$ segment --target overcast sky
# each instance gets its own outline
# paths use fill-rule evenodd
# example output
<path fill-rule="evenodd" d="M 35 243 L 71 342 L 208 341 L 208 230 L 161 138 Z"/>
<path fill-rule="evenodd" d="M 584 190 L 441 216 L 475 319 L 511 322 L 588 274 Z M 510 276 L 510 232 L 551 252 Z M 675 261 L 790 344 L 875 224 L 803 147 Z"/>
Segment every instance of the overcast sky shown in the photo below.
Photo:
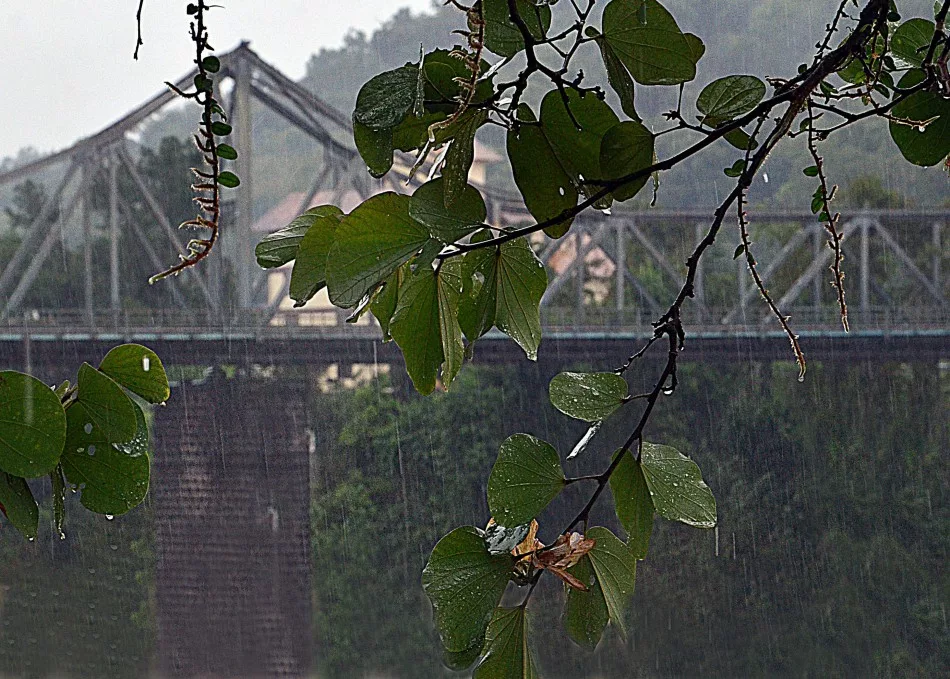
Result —
<path fill-rule="evenodd" d="M 138 61 L 131 59 L 135 43 L 135 11 L 138 0 L 0 0 L 0 158 L 13 154 L 26 145 L 45 151 L 61 149 L 111 123 L 131 108 L 158 92 L 164 80 L 175 80 L 188 71 L 194 53 L 188 35 L 184 0 L 145 0 L 143 19 L 143 44 Z M 245 38 L 262 57 L 296 79 L 304 74 L 307 58 L 321 47 L 339 46 L 350 28 L 371 32 L 401 7 L 410 6 L 416 13 L 430 9 L 432 0 L 220 0 L 226 8 L 211 13 L 211 44 L 220 52 L 228 51 Z"/>

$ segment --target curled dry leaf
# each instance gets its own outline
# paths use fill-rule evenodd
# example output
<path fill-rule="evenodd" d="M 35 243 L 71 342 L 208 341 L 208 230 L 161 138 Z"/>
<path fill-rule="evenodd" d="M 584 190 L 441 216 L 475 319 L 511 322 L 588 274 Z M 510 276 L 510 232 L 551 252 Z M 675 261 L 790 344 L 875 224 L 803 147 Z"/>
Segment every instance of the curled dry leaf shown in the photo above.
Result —
<path fill-rule="evenodd" d="M 569 586 L 577 590 L 588 591 L 588 586 L 566 571 L 577 564 L 596 544 L 595 540 L 575 532 L 568 534 L 561 535 L 550 548 L 536 553 L 532 556 L 532 563 L 535 568 L 548 570 L 561 579 Z"/>

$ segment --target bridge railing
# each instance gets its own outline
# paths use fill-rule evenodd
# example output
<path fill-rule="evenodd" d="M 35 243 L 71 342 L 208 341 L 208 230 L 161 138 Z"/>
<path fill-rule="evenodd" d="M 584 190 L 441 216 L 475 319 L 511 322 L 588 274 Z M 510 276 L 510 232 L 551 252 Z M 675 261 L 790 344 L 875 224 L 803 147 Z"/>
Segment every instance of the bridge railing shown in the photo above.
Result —
<path fill-rule="evenodd" d="M 380 336 L 378 324 L 367 314 L 355 322 L 347 322 L 348 312 L 336 309 L 322 309 L 277 313 L 266 310 L 246 310 L 229 318 L 213 312 L 157 309 L 145 311 L 96 312 L 92 315 L 74 310 L 31 310 L 17 316 L 0 319 L 0 333 L 21 336 L 45 336 L 94 335 L 98 337 L 169 337 L 180 335 L 198 338 L 203 334 L 239 334 L 264 337 L 306 337 L 363 338 Z M 547 306 L 542 309 L 542 320 L 546 330 L 556 332 L 615 332 L 648 333 L 657 315 L 649 308 L 617 308 L 586 306 L 580 314 L 577 307 Z M 909 305 L 856 309 L 851 312 L 850 323 L 853 330 L 950 329 L 950 313 L 938 308 Z M 726 309 L 710 308 L 702 315 L 692 311 L 684 320 L 692 332 L 740 333 L 761 333 L 780 330 L 774 319 L 762 315 L 762 308 L 750 306 L 747 314 L 733 319 L 728 323 L 722 322 Z M 841 331 L 841 325 L 835 308 L 801 307 L 790 311 L 793 328 L 797 331 Z"/>

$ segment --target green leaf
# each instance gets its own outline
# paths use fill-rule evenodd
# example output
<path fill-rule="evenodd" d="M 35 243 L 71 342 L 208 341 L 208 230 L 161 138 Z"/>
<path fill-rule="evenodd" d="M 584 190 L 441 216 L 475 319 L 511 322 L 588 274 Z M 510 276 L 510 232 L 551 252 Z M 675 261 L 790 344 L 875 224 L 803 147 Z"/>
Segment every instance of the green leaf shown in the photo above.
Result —
<path fill-rule="evenodd" d="M 603 178 L 601 167 L 601 146 L 605 133 L 618 124 L 620 120 L 610 107 L 590 92 L 583 96 L 576 90 L 570 88 L 566 90 L 567 105 L 558 90 L 551 90 L 543 98 L 540 111 L 542 128 L 561 165 L 571 176 L 574 182 L 583 189 L 585 180 Z M 584 191 L 590 195 L 594 190 Z"/>
<path fill-rule="evenodd" d="M 223 171 L 219 173 L 217 180 L 218 183 L 227 188 L 235 188 L 240 185 L 240 180 L 238 176 L 232 172 L 228 171 Z"/>
<path fill-rule="evenodd" d="M 382 178 L 391 168 L 393 163 L 394 141 L 394 129 L 390 127 L 376 130 L 354 120 L 353 128 L 354 142 L 359 153 L 365 163 L 370 174 L 375 178 Z"/>
<path fill-rule="evenodd" d="M 558 495 L 565 485 L 565 479 L 557 451 L 548 443 L 527 434 L 514 434 L 503 443 L 488 480 L 487 496 L 490 513 L 496 522 L 507 527 L 529 523 Z"/>
<path fill-rule="evenodd" d="M 156 353 L 147 347 L 137 344 L 124 344 L 111 349 L 100 363 L 99 370 L 113 379 L 118 384 L 153 404 L 165 402 L 171 396 L 166 372 L 160 359 Z"/>
<path fill-rule="evenodd" d="M 0 470 L 17 477 L 30 478 L 42 476 L 50 472 L 56 465 L 62 452 L 65 439 L 66 419 L 60 400 L 51 389 L 42 382 L 28 375 L 13 371 L 0 371 Z"/>
<path fill-rule="evenodd" d="M 463 194 L 468 186 L 468 178 L 470 169 L 474 159 L 474 141 L 477 130 L 488 118 L 487 112 L 480 109 L 469 109 L 461 117 L 455 127 L 454 138 L 446 153 L 442 173 L 444 181 L 444 206 L 453 208 L 457 201 Z"/>
<path fill-rule="evenodd" d="M 444 355 L 444 364 L 442 372 L 443 387 L 448 390 L 463 365 L 465 351 L 461 328 L 458 320 L 461 289 L 461 263 L 456 260 L 443 263 L 436 274 L 440 338 Z"/>
<path fill-rule="evenodd" d="M 569 573 L 588 586 L 587 592 L 568 587 L 564 616 L 564 626 L 570 637 L 579 645 L 591 651 L 597 646 L 609 621 L 609 613 L 603 591 L 594 573 L 593 567 L 589 556 L 585 555 L 575 566 L 569 569 Z"/>
<path fill-rule="evenodd" d="M 819 173 L 819 169 L 816 165 L 812 165 L 807 167 L 802 170 L 803 174 L 808 177 L 816 177 Z"/>
<path fill-rule="evenodd" d="M 614 51 L 607 39 L 594 29 L 590 27 L 586 33 L 595 37 L 595 41 L 600 51 L 605 67 L 609 84 L 618 97 L 623 112 L 634 121 L 640 122 L 641 119 L 635 108 L 635 88 L 633 80 L 623 63 Z"/>
<path fill-rule="evenodd" d="M 603 34 L 608 43 L 636 81 L 645 85 L 675 85 L 693 80 L 696 75 L 696 53 L 699 49 L 697 41 L 688 39 L 679 28 L 673 16 L 656 0 L 613 0 L 606 5 L 603 15 Z M 646 16 L 646 22 L 639 21 L 644 11 Z"/>
<path fill-rule="evenodd" d="M 23 536 L 29 539 L 35 539 L 38 531 L 38 506 L 25 479 L 0 471 L 0 511 Z"/>
<path fill-rule="evenodd" d="M 312 208 L 292 221 L 287 227 L 266 236 L 258 243 L 255 253 L 259 266 L 266 269 L 280 267 L 296 258 L 300 242 L 317 218 L 331 215 L 342 216 L 342 211 L 335 206 L 327 205 Z"/>
<path fill-rule="evenodd" d="M 429 239 L 428 231 L 409 216 L 409 196 L 386 192 L 371 197 L 342 219 L 337 229 L 334 242 L 328 255 L 326 275 L 330 301 L 343 309 L 356 306 L 367 292 L 393 273 L 398 267 L 412 257 Z"/>
<path fill-rule="evenodd" d="M 219 144 L 217 147 L 217 151 L 218 155 L 221 159 L 228 160 L 236 160 L 238 156 L 237 151 L 231 146 L 227 144 Z"/>
<path fill-rule="evenodd" d="M 458 263 L 448 261 L 436 272 L 430 267 L 423 268 L 411 277 L 400 292 L 397 306 L 389 326 L 390 333 L 403 352 L 408 372 L 417 390 L 423 394 L 430 394 L 435 387 L 440 367 L 445 363 L 442 373 L 443 384 L 447 389 L 461 367 L 464 351 L 461 329 L 458 324 L 458 300 L 461 289 Z"/>
<path fill-rule="evenodd" d="M 336 231 L 342 218 L 342 214 L 332 214 L 327 216 L 314 215 L 310 226 L 300 242 L 293 267 L 289 289 L 289 295 L 295 302 L 295 307 L 302 306 L 326 285 L 326 271 L 328 254 L 333 244 Z"/>
<path fill-rule="evenodd" d="M 428 130 L 431 125 L 447 118 L 446 113 L 428 113 L 420 117 L 409 116 L 393 130 L 393 146 L 397 149 L 408 152 L 422 148 L 428 142 Z"/>
<path fill-rule="evenodd" d="M 494 555 L 489 553 L 481 532 L 471 525 L 454 529 L 437 543 L 423 572 L 423 588 L 433 605 L 437 627 L 444 647 L 449 652 L 458 653 L 468 651 L 483 639 L 494 609 L 503 594 L 514 565 L 514 559 L 510 554 Z"/>
<path fill-rule="evenodd" d="M 636 576 L 636 559 L 625 544 L 605 527 L 596 526 L 587 531 L 586 537 L 595 539 L 596 544 L 588 554 L 595 576 L 602 590 L 610 621 L 616 626 L 623 636 L 626 636 L 625 609 L 627 601 L 634 593 Z"/>
<path fill-rule="evenodd" d="M 921 18 L 913 18 L 899 25 L 892 35 L 890 45 L 892 53 L 908 64 L 919 68 L 922 64 L 934 35 L 935 27 L 934 22 Z"/>
<path fill-rule="evenodd" d="M 77 398 L 68 410 L 77 412 L 83 419 L 82 426 L 106 440 L 117 443 L 129 442 L 136 434 L 137 427 L 134 404 L 113 379 L 84 362 L 79 371 Z"/>
<path fill-rule="evenodd" d="M 495 324 L 499 329 L 518 343 L 526 353 L 530 360 L 536 360 L 541 338 L 540 303 L 547 286 L 547 273 L 542 263 L 536 256 L 525 238 L 519 238 L 503 244 L 495 261 L 497 268 L 495 279 L 497 283 L 496 296 Z"/>
<path fill-rule="evenodd" d="M 926 167 L 936 165 L 945 160 L 950 152 L 950 101 L 933 92 L 919 91 L 911 95 L 892 109 L 891 113 L 894 118 L 919 124 L 907 124 L 890 120 L 889 127 L 891 136 L 904 157 L 913 164 Z M 907 88 L 919 83 L 922 76 L 920 71 L 910 71 L 900 80 L 899 87 Z M 922 132 L 919 126 L 924 126 Z"/>
<path fill-rule="evenodd" d="M 617 452 L 624 456 L 611 475 L 609 482 L 618 518 L 629 536 L 628 547 L 637 559 L 646 559 L 654 521 L 654 504 L 641 466 L 629 451 Z"/>
<path fill-rule="evenodd" d="M 751 150 L 758 147 L 758 142 L 752 139 L 748 133 L 741 129 L 734 129 L 724 134 L 723 138 L 734 147 L 743 150 Z"/>
<path fill-rule="evenodd" d="M 705 54 L 706 49 L 705 45 L 697 35 L 690 33 L 684 33 L 690 52 L 690 57 L 694 64 L 697 64 Z"/>
<path fill-rule="evenodd" d="M 462 268 L 463 291 L 459 309 L 459 323 L 466 337 L 473 342 L 493 327 L 497 303 L 497 264 L 498 250 L 493 247 L 468 253 L 463 257 Z"/>
<path fill-rule="evenodd" d="M 525 49 L 523 35 L 510 16 L 507 0 L 483 0 L 483 14 L 486 25 L 484 39 L 485 47 L 492 52 L 504 57 L 510 57 Z M 539 6 L 529 0 L 517 0 L 516 5 L 519 15 L 527 26 L 530 33 L 536 40 L 543 40 L 551 23 L 551 8 L 543 4 Z"/>
<path fill-rule="evenodd" d="M 232 126 L 226 123 L 220 121 L 216 121 L 212 123 L 211 128 L 212 133 L 216 136 L 227 136 L 231 134 L 232 130 Z"/>
<path fill-rule="evenodd" d="M 450 50 L 438 49 L 424 55 L 423 70 L 425 78 L 425 101 L 427 109 L 438 113 L 450 114 L 458 108 L 458 98 L 462 92 L 460 81 L 470 82 L 471 74 L 464 59 L 454 56 Z M 483 78 L 477 83 L 473 103 L 479 103 L 493 94 L 493 89 L 489 78 Z M 480 65 L 480 73 L 487 70 L 487 64 L 483 59 Z"/>
<path fill-rule="evenodd" d="M 723 170 L 724 174 L 729 177 L 736 178 L 741 176 L 745 169 L 746 161 L 742 159 L 738 159 L 740 160 L 736 160 L 732 166 Z"/>
<path fill-rule="evenodd" d="M 213 56 L 206 56 L 202 61 L 202 67 L 207 71 L 213 73 L 217 73 L 220 69 L 220 61 L 217 57 Z"/>
<path fill-rule="evenodd" d="M 404 279 L 409 274 L 405 271 L 409 265 L 403 265 L 387 278 L 381 291 L 374 296 L 370 304 L 369 309 L 380 325 L 383 335 L 383 342 L 391 340 L 390 324 L 397 307 L 400 288 Z"/>
<path fill-rule="evenodd" d="M 614 373 L 606 372 L 590 373 L 564 372 L 555 376 L 551 381 L 549 387 L 549 394 L 551 402 L 559 411 L 571 417 L 589 422 L 595 422 L 606 418 L 623 404 L 628 394 L 628 386 L 624 378 Z"/>
<path fill-rule="evenodd" d="M 67 412 L 67 437 L 62 464 L 67 479 L 81 489 L 81 503 L 92 512 L 109 515 L 119 515 L 127 512 L 141 503 L 147 494 L 149 484 L 150 464 L 149 435 L 144 415 L 138 405 L 133 404 L 136 431 L 133 439 L 126 443 L 113 443 L 96 427 L 87 434 L 86 419 L 81 411 L 74 407 Z"/>
<path fill-rule="evenodd" d="M 603 179 L 616 179 L 651 166 L 654 158 L 654 136 L 644 125 L 635 121 L 624 121 L 609 129 L 603 136 L 600 151 L 600 164 Z M 613 198 L 622 202 L 635 196 L 646 184 L 651 177 L 648 173 L 638 179 L 625 183 L 612 192 Z"/>
<path fill-rule="evenodd" d="M 463 651 L 453 652 L 443 648 L 443 663 L 450 669 L 457 671 L 461 671 L 470 667 L 480 656 L 485 644 L 484 636 L 483 638 L 474 643 L 470 648 Z"/>
<path fill-rule="evenodd" d="M 766 84 L 755 76 L 747 75 L 733 75 L 718 79 L 708 84 L 702 91 L 697 100 L 697 109 L 704 114 L 706 121 L 715 120 L 717 124 L 737 118 L 753 110 L 762 100 L 766 93 Z"/>
<path fill-rule="evenodd" d="M 507 138 L 507 152 L 516 184 L 531 215 L 539 223 L 556 217 L 565 210 L 576 207 L 578 192 L 571 177 L 561 164 L 542 128 L 535 124 L 522 124 L 508 131 Z M 545 233 L 552 238 L 559 238 L 567 232 L 573 220 L 572 216 L 557 225 L 545 229 Z M 521 105 L 518 111 L 519 120 L 533 122 L 534 117 L 527 105 Z"/>
<path fill-rule="evenodd" d="M 445 198 L 444 179 L 440 177 L 425 183 L 416 190 L 410 199 L 409 212 L 411 217 L 426 227 L 431 235 L 444 243 L 452 243 L 465 237 L 482 226 L 488 216 L 483 198 L 478 190 L 467 184 L 463 188 L 461 193 L 449 209 L 445 206 Z"/>
<path fill-rule="evenodd" d="M 534 660 L 528 644 L 528 625 L 526 608 L 520 606 L 513 608 L 500 608 L 496 609 L 487 630 L 485 655 L 472 674 L 473 679 L 538 679 Z"/>
<path fill-rule="evenodd" d="M 716 524 L 716 501 L 711 491 L 702 478 L 700 469 L 694 462 L 672 447 L 644 442 L 642 446 L 641 463 L 642 469 L 656 512 L 665 518 L 701 528 L 713 528 Z"/>
<path fill-rule="evenodd" d="M 373 130 L 382 130 L 396 127 L 415 107 L 417 94 L 418 74 L 418 66 L 407 65 L 396 69 L 379 74 L 368 81 L 362 86 L 357 96 L 356 107 L 353 115 L 354 121 Z"/>

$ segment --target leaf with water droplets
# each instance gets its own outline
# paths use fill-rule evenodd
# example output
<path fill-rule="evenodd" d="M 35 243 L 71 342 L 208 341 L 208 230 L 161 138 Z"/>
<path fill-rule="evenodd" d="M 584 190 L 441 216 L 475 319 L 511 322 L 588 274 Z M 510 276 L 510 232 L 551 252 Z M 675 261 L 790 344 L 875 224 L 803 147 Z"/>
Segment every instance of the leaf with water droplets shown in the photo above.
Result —
<path fill-rule="evenodd" d="M 596 648 L 609 621 L 609 612 L 602 588 L 594 573 L 592 564 L 589 556 L 585 556 L 568 572 L 588 587 L 586 591 L 571 587 L 567 587 L 567 598 L 564 614 L 564 626 L 571 638 L 578 644 L 591 651 Z"/>
<path fill-rule="evenodd" d="M 538 675 L 528 642 L 528 621 L 526 608 L 519 606 L 514 608 L 497 608 L 494 612 L 486 636 L 486 654 L 473 672 L 473 679 L 537 679 Z"/>
<path fill-rule="evenodd" d="M 113 379 L 118 384 L 153 404 L 164 402 L 168 400 L 170 393 L 166 372 L 160 359 L 156 353 L 147 347 L 137 344 L 124 344 L 110 350 L 100 364 L 99 370 Z"/>
<path fill-rule="evenodd" d="M 610 621 L 616 626 L 623 636 L 626 636 L 625 614 L 626 601 L 634 594 L 636 574 L 636 559 L 624 543 L 605 527 L 597 526 L 587 531 L 586 537 L 594 539 L 596 543 L 589 555 L 594 574 L 602 590 Z"/>
<path fill-rule="evenodd" d="M 76 408 L 70 408 L 67 413 L 67 433 L 62 465 L 67 479 L 72 483 L 81 487 L 81 503 L 89 510 L 100 514 L 115 515 L 124 514 L 142 502 L 148 492 L 150 470 L 149 433 L 143 412 L 138 405 L 131 401 L 137 430 L 129 442 L 112 443 L 98 427 L 86 432 L 84 412 Z"/>
<path fill-rule="evenodd" d="M 409 216 L 409 196 L 387 192 L 371 197 L 343 218 L 336 230 L 334 242 L 327 257 L 326 278 L 330 300 L 339 307 L 349 308 L 357 305 L 369 291 L 387 278 L 400 266 L 418 252 L 429 239 L 428 230 Z"/>
<path fill-rule="evenodd" d="M 437 626 L 444 648 L 451 653 L 464 653 L 484 639 L 492 612 L 503 594 L 514 564 L 511 554 L 490 555 L 482 532 L 471 526 L 463 526 L 454 530 L 441 539 L 434 548 L 423 574 L 423 588 L 433 605 Z"/>
<path fill-rule="evenodd" d="M 519 433 L 510 437 L 502 444 L 498 457 L 489 477 L 487 493 L 489 509 L 495 521 L 505 526 L 514 526 L 529 523 L 558 495 L 565 485 L 565 479 L 557 452 L 550 444 L 527 434 Z"/>
<path fill-rule="evenodd" d="M 552 404 L 563 413 L 571 417 L 590 422 L 597 422 L 607 417 L 623 404 L 628 394 L 628 386 L 624 378 L 614 373 L 603 372 L 597 373 L 586 373 L 564 372 L 554 377 L 549 386 L 549 394 Z"/>
<path fill-rule="evenodd" d="M 42 382 L 28 375 L 13 371 L 0 371 L 0 470 L 17 477 L 32 478 L 47 474 L 55 467 L 62 452 L 66 430 L 66 418 L 60 400 L 52 390 Z"/>
<path fill-rule="evenodd" d="M 37 535 L 38 521 L 38 506 L 25 479 L 0 471 L 0 509 L 2 513 L 20 533 L 29 539 L 35 539 Z"/>
<path fill-rule="evenodd" d="M 85 362 L 79 369 L 77 397 L 75 402 L 69 407 L 69 411 L 78 411 L 83 419 L 82 425 L 91 424 L 97 431 L 96 435 L 108 441 L 117 443 L 129 441 L 135 436 L 137 426 L 134 405 L 132 401 L 113 379 Z"/>
<path fill-rule="evenodd" d="M 715 499 L 711 491 L 702 478 L 701 471 L 697 464 L 672 447 L 644 442 L 642 446 L 641 464 L 644 477 L 657 513 L 665 518 L 701 528 L 713 528 L 716 524 L 717 512 Z"/>
<path fill-rule="evenodd" d="M 609 481 L 618 518 L 629 536 L 628 546 L 637 559 L 646 559 L 654 521 L 654 506 L 641 466 L 629 451 L 617 451 L 624 456 L 612 473 Z"/>

